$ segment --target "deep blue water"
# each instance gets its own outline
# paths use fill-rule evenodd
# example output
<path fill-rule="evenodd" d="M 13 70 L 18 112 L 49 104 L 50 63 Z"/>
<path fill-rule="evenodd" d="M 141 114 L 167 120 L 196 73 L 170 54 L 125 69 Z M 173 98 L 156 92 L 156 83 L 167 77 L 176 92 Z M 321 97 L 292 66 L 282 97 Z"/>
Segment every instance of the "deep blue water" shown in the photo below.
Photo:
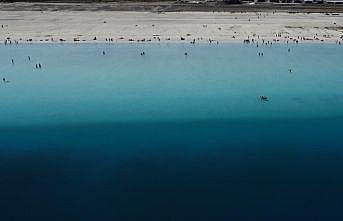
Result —
<path fill-rule="evenodd" d="M 259 47 L 238 44 L 189 46 L 184 44 L 121 45 L 83 44 L 41 45 L 0 46 L 0 72 L 10 83 L 1 83 L 0 92 L 0 220 L 222 220 L 279 220 L 321 220 L 343 220 L 343 83 L 343 48 L 335 45 L 278 45 Z M 268 95 L 271 101 L 262 103 L 257 98 L 261 95 Z M 33 66 L 42 62 L 43 68 L 38 70 Z M 265 52 L 263 57 L 256 56 L 259 51 Z M 145 50 L 145 56 L 138 55 Z M 182 55 L 186 50 L 189 56 Z"/>

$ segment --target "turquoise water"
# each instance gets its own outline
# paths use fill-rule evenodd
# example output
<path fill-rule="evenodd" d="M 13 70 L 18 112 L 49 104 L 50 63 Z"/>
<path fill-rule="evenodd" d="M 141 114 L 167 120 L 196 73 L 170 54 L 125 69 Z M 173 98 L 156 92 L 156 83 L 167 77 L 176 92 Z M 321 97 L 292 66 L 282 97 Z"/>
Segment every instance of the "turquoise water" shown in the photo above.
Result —
<path fill-rule="evenodd" d="M 117 45 L 95 44 L 34 44 L 0 46 L 0 77 L 10 82 L 0 84 L 0 206 L 4 220 L 244 220 L 342 220 L 341 210 L 343 205 L 343 150 L 343 64 L 343 48 L 337 45 L 320 44 L 256 46 L 239 44 L 209 45 L 168 44 L 125 44 Z M 259 95 L 269 96 L 269 102 L 260 102 Z M 41 69 L 34 68 L 37 63 L 43 64 Z M 265 56 L 258 56 L 258 52 L 263 52 Z"/>
<path fill-rule="evenodd" d="M 342 65 L 343 48 L 332 45 L 307 45 L 291 46 L 291 53 L 287 52 L 287 45 L 259 48 L 239 44 L 214 46 L 202 45 L 191 46 L 180 45 L 76 45 L 38 45 L 11 47 L 2 47 L 0 61 L 1 73 L 10 83 L 1 85 L 1 111 L 0 124 L 5 126 L 61 124 L 158 121 L 223 119 L 268 118 L 302 118 L 339 117 L 343 116 Z M 267 103 L 258 102 L 259 95 L 268 95 L 271 101 Z M 43 69 L 35 70 L 35 63 L 43 63 Z M 257 57 L 257 51 L 264 51 L 264 57 Z M 28 62 L 27 56 L 32 56 L 32 61 Z M 13 56 L 15 61 L 13 66 L 10 61 Z M 186 57 L 182 54 L 186 51 L 190 54 Z M 145 50 L 146 56 L 138 55 Z M 106 55 L 102 56 L 102 50 L 106 50 Z M 289 74 L 289 67 L 294 71 Z"/>

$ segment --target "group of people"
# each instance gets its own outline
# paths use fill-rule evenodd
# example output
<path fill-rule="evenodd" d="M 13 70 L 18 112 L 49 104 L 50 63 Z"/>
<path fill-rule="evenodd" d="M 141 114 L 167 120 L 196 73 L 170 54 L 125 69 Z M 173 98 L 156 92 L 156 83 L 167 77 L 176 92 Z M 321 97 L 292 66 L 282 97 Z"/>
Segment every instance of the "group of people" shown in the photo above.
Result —
<path fill-rule="evenodd" d="M 259 35 L 253 34 L 253 36 L 249 36 L 245 39 L 243 39 L 243 43 L 249 44 L 250 43 L 259 43 L 267 45 L 272 45 L 273 43 L 282 42 L 287 43 L 287 44 L 292 42 L 297 44 L 301 41 L 313 40 L 317 40 L 324 41 L 324 39 L 320 39 L 316 33 L 313 37 L 296 36 L 294 37 L 281 33 L 274 33 L 274 38 L 268 40 L 262 39 Z M 154 40 L 160 42 L 161 40 L 160 36 L 155 35 L 151 38 L 147 39 L 145 38 L 141 39 L 137 39 L 129 38 L 128 41 L 131 42 L 151 42 Z M 9 38 L 5 38 L 4 45 L 19 44 L 19 41 Z M 206 38 L 199 37 L 197 38 L 191 38 L 190 41 L 191 44 L 195 44 L 196 40 L 199 41 L 206 40 Z M 114 38 L 105 38 L 105 42 L 109 43 L 118 42 Z M 219 44 L 219 41 L 209 38 L 207 38 L 209 44 L 214 43 Z M 335 43 L 340 45 L 343 40 L 343 35 L 340 39 L 336 39 Z M 179 40 L 184 42 L 188 38 L 181 36 Z M 169 41 L 172 39 L 168 36 L 164 41 Z M 77 38 L 74 38 L 75 43 L 81 40 Z M 93 36 L 92 40 L 96 41 L 98 38 Z M 120 40 L 125 40 L 124 36 L 117 39 Z M 67 40 L 61 38 L 59 42 L 63 42 Z M 234 39 L 237 37 L 233 34 L 232 38 Z M 32 39 L 28 39 L 27 41 L 32 42 Z M 187 37 L 192 36 L 189 34 L 187 34 Z M 50 41 L 54 41 L 52 37 Z M 81 41 L 86 41 L 85 39 Z"/>
<path fill-rule="evenodd" d="M 42 64 L 41 63 L 37 63 L 35 66 L 36 69 L 41 69 L 42 68 Z M 8 81 L 4 76 L 2 79 L 2 83 L 9 83 L 9 79 Z M 12 57 L 11 62 L 14 66 L 14 62 L 15 63 L 13 58 Z M 31 56 L 28 56 L 28 60 L 31 61 Z"/>
<path fill-rule="evenodd" d="M 13 41 L 8 38 L 6 40 L 5 38 L 4 45 L 8 45 L 9 43 L 9 45 L 14 44 L 19 44 L 19 41 L 15 40 L 13 40 Z"/>
<path fill-rule="evenodd" d="M 35 66 L 36 69 L 41 69 L 42 68 L 42 64 L 41 63 L 37 63 Z M 30 60 L 31 62 L 31 56 L 27 56 L 29 62 Z M 12 57 L 11 62 L 13 64 L 14 64 L 14 60 Z"/>

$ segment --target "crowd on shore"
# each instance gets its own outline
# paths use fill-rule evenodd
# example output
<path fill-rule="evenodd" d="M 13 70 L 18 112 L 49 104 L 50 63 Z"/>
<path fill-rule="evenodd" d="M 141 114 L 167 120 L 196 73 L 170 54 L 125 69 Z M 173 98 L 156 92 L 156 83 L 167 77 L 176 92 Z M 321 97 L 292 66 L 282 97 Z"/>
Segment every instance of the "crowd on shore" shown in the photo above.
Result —
<path fill-rule="evenodd" d="M 11 37 L 7 37 L 3 41 L 5 45 L 9 45 L 29 43 L 81 43 L 79 42 L 86 43 L 164 43 L 168 42 L 179 43 L 189 42 L 190 44 L 201 43 L 217 44 L 222 43 L 228 43 L 233 42 L 237 43 L 241 42 L 246 44 L 253 43 L 269 44 L 276 43 L 297 43 L 307 43 L 326 42 L 338 44 L 343 44 L 343 34 L 340 38 L 333 40 L 326 41 L 323 39 L 319 39 L 318 35 L 314 35 L 312 39 L 304 36 L 296 36 L 284 35 L 281 33 L 277 33 L 272 37 L 263 37 L 263 38 L 258 35 L 254 34 L 245 38 L 240 40 L 240 42 L 238 38 L 234 41 L 223 41 L 212 38 L 196 37 L 198 38 L 188 38 L 181 36 L 177 39 L 173 39 L 170 37 L 168 37 L 163 40 L 159 36 L 155 36 L 148 38 L 135 39 L 131 37 L 127 38 L 123 37 L 115 38 L 112 37 L 101 39 L 95 36 L 88 40 L 86 39 L 82 40 L 75 38 L 72 40 L 67 40 L 63 38 L 59 38 L 57 39 L 53 38 L 42 40 L 33 41 L 33 38 L 25 39 L 21 38 L 17 39 L 12 39 Z M 190 34 L 187 36 L 191 36 Z"/>
<path fill-rule="evenodd" d="M 314 22 L 314 26 L 304 28 L 300 21 L 298 21 L 292 25 L 286 25 L 282 27 L 273 29 L 266 31 L 261 31 L 264 27 L 264 22 L 266 18 L 273 19 L 278 17 L 277 11 L 273 11 L 268 13 L 257 12 L 252 14 L 246 14 L 243 12 L 231 15 L 231 19 L 235 21 L 239 20 L 239 24 L 243 25 L 241 29 L 234 28 L 234 22 L 229 26 L 222 24 L 199 24 L 197 28 L 193 30 L 184 28 L 180 33 L 174 32 L 170 35 L 156 30 L 166 30 L 165 25 L 156 23 L 150 24 L 132 24 L 132 32 L 129 27 L 125 27 L 125 34 L 121 35 L 117 33 L 114 37 L 111 31 L 105 28 L 100 31 L 95 31 L 94 34 L 89 33 L 85 34 L 81 34 L 75 33 L 73 38 L 71 31 L 66 36 L 54 34 L 47 34 L 42 37 L 37 33 L 31 37 L 27 37 L 27 34 L 21 38 L 18 32 L 9 31 L 9 24 L 1 24 L 0 35 L 3 39 L 4 44 L 9 45 L 21 43 L 61 43 L 65 42 L 70 43 L 77 43 L 81 42 L 88 43 L 135 43 L 168 42 L 189 42 L 193 44 L 198 43 L 222 43 L 233 42 L 254 43 L 258 42 L 263 43 L 292 43 L 321 42 L 343 44 L 343 26 L 340 19 L 332 17 L 326 27 L 318 28 Z M 250 29 L 251 24 L 260 25 L 261 29 Z M 103 20 L 103 24 L 108 23 Z M 243 27 L 247 27 L 246 31 Z M 150 32 L 157 32 L 156 34 Z"/>

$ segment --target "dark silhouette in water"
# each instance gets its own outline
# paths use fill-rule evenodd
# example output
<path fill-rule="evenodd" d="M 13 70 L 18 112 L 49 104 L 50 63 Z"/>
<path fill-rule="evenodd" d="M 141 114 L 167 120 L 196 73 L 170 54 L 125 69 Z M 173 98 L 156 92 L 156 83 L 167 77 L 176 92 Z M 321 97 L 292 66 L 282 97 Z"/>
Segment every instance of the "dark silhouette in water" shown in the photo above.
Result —
<path fill-rule="evenodd" d="M 12 64 L 14 64 L 14 59 L 11 59 Z"/>
<path fill-rule="evenodd" d="M 31 59 L 29 55 L 28 58 L 29 62 Z"/>
<path fill-rule="evenodd" d="M 105 51 L 103 51 L 102 54 L 105 55 Z"/>
<path fill-rule="evenodd" d="M 7 78 L 4 78 L 2 79 L 3 83 L 9 83 L 11 81 L 7 80 L 5 79 Z"/>
<path fill-rule="evenodd" d="M 267 96 L 261 95 L 260 98 L 261 101 L 268 101 L 269 100 Z"/>
<path fill-rule="evenodd" d="M 42 66 L 39 62 L 38 67 L 41 69 Z"/>

